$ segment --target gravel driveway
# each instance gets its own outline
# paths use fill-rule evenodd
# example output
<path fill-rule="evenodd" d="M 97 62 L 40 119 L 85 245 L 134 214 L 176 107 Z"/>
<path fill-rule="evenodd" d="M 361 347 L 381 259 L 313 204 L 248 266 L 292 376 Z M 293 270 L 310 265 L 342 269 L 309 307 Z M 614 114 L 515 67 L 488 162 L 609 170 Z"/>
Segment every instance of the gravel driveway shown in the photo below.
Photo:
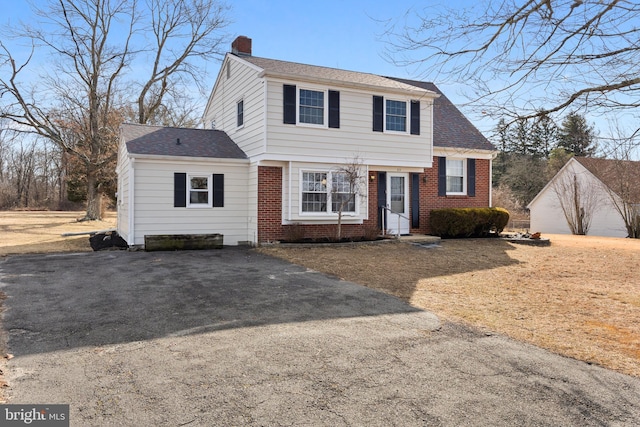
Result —
<path fill-rule="evenodd" d="M 2 327 L 8 332 L 9 351 L 16 356 L 6 364 L 10 403 L 70 403 L 72 426 L 126 425 L 195 426 L 230 425 L 425 426 L 456 425 L 519 426 L 635 425 L 640 417 L 640 380 L 560 356 L 506 338 L 438 320 L 434 315 L 414 308 L 393 297 L 241 248 L 227 248 L 216 251 L 156 252 L 112 252 L 8 257 L 0 261 L 0 290 L 7 295 Z"/>

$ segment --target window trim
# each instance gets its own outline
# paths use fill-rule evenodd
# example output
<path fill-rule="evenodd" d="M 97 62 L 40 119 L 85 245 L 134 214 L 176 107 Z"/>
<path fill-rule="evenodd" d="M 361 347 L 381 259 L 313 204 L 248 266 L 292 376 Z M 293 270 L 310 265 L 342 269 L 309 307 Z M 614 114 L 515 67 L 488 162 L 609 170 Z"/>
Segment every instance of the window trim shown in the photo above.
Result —
<path fill-rule="evenodd" d="M 333 174 L 337 174 L 341 173 L 340 171 L 325 169 L 301 168 L 299 171 L 299 179 L 298 194 L 299 198 L 298 207 L 298 212 L 301 217 L 314 217 L 337 218 L 339 214 L 337 211 L 333 212 L 332 190 Z M 327 210 L 323 212 L 309 212 L 303 211 L 303 179 L 304 173 L 325 173 L 327 177 L 327 183 L 326 187 L 327 195 L 326 204 Z M 342 217 L 358 217 L 360 214 L 361 195 L 356 193 L 355 202 L 355 211 L 342 211 Z"/>
<path fill-rule="evenodd" d="M 240 98 L 236 103 L 236 128 L 240 129 L 244 127 L 244 98 Z M 242 112 L 239 111 L 239 108 L 242 104 Z M 242 118 L 242 122 L 240 124 L 240 118 Z"/>
<path fill-rule="evenodd" d="M 187 173 L 186 192 L 186 208 L 193 208 L 197 209 L 202 208 L 209 208 L 213 207 L 213 178 L 211 174 L 205 173 Z M 191 179 L 196 178 L 204 178 L 207 177 L 207 183 L 208 203 L 192 203 L 190 195 L 192 190 L 191 185 Z"/>
<path fill-rule="evenodd" d="M 468 175 L 467 166 L 467 162 L 465 158 L 453 157 L 445 157 L 445 166 L 447 161 L 460 161 L 462 164 L 462 192 L 453 192 L 448 190 L 447 178 L 454 175 L 449 175 L 450 168 L 446 166 L 445 173 L 445 187 L 447 196 L 462 196 L 467 195 L 467 183 Z"/>
<path fill-rule="evenodd" d="M 406 107 L 410 105 L 410 101 L 391 98 L 383 98 L 383 108 L 384 106 L 383 115 L 383 126 L 384 132 L 399 134 L 409 134 L 408 118 L 410 117 L 410 109 Z M 405 129 L 403 130 L 392 130 L 387 128 L 388 123 L 387 122 L 387 115 L 388 117 L 387 108 L 387 104 L 389 101 L 396 102 L 404 103 L 405 107 L 404 125 Z"/>
<path fill-rule="evenodd" d="M 304 86 L 296 85 L 296 125 L 300 126 L 318 128 L 328 128 L 329 109 L 328 94 L 328 89 L 315 87 L 311 86 Z M 319 92 L 323 94 L 323 124 L 308 123 L 300 122 L 300 110 L 301 106 L 300 101 L 300 90 L 314 91 L 312 92 Z"/>

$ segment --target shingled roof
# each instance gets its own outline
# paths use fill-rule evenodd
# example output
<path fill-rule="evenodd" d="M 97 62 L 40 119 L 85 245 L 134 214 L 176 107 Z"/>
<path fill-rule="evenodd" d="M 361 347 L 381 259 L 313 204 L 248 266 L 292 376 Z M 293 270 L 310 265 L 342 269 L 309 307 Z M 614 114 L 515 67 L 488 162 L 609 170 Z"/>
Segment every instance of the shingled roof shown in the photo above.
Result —
<path fill-rule="evenodd" d="M 585 157 L 575 157 L 576 162 L 577 161 L 596 177 L 613 192 L 627 201 L 634 203 L 640 203 L 640 161 L 632 161 L 608 159 Z"/>
<path fill-rule="evenodd" d="M 419 93 L 428 95 L 431 90 L 416 85 L 408 84 L 396 79 L 391 79 L 383 76 L 367 73 L 351 71 L 327 67 L 304 64 L 258 57 L 243 55 L 240 58 L 264 70 L 266 75 L 274 75 L 284 77 L 303 78 L 307 78 L 332 81 L 349 85 L 358 85 L 405 92 Z"/>
<path fill-rule="evenodd" d="M 434 99 L 433 136 L 434 146 L 446 148 L 492 150 L 496 149 L 480 132 L 438 88 L 434 83 L 412 80 L 396 78 L 390 78 L 403 83 L 416 86 L 439 94 L 441 97 Z"/>
<path fill-rule="evenodd" d="M 166 127 L 153 126 L 136 124 L 122 124 L 121 129 L 121 134 L 126 144 L 128 152 L 132 154 L 189 157 L 219 158 L 232 159 L 247 159 L 246 155 L 229 137 L 225 132 L 218 130 Z"/>

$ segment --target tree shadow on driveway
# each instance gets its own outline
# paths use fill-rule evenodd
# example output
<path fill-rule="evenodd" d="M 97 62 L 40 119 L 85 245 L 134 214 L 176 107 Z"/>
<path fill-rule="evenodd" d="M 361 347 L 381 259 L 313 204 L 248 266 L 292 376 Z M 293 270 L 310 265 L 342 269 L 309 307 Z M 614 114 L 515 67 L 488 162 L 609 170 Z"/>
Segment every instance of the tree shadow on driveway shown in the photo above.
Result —
<path fill-rule="evenodd" d="M 186 335 L 233 328 L 282 323 L 389 314 L 421 312 L 396 298 L 361 286 L 346 282 L 243 248 L 227 248 L 213 251 L 155 252 L 106 252 L 10 257 L 0 264 L 0 290 L 7 295 L 3 319 L 4 329 L 8 331 L 10 351 L 17 355 L 33 354 L 87 346 L 97 346 L 146 340 L 160 337 Z"/>

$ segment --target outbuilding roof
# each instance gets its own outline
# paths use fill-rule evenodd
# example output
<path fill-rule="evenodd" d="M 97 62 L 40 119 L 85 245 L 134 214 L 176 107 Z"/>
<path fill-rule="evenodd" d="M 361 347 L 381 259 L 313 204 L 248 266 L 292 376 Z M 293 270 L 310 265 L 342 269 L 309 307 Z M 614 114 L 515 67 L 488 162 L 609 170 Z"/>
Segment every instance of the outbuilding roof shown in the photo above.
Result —
<path fill-rule="evenodd" d="M 635 161 L 608 159 L 588 157 L 573 157 L 577 161 L 596 177 L 613 192 L 627 201 L 634 203 L 640 203 L 640 165 L 640 161 Z"/>
<path fill-rule="evenodd" d="M 246 155 L 231 139 L 225 132 L 218 130 L 166 127 L 135 124 L 122 124 L 121 129 L 121 134 L 125 141 L 128 152 L 132 154 L 147 155 L 214 158 L 235 159 L 247 159 Z"/>
<path fill-rule="evenodd" d="M 414 80 L 395 78 L 391 79 L 410 85 L 416 86 L 439 94 L 440 96 L 434 100 L 433 113 L 433 142 L 435 147 L 463 149 L 495 150 L 495 148 L 482 134 L 440 90 L 434 83 Z"/>

